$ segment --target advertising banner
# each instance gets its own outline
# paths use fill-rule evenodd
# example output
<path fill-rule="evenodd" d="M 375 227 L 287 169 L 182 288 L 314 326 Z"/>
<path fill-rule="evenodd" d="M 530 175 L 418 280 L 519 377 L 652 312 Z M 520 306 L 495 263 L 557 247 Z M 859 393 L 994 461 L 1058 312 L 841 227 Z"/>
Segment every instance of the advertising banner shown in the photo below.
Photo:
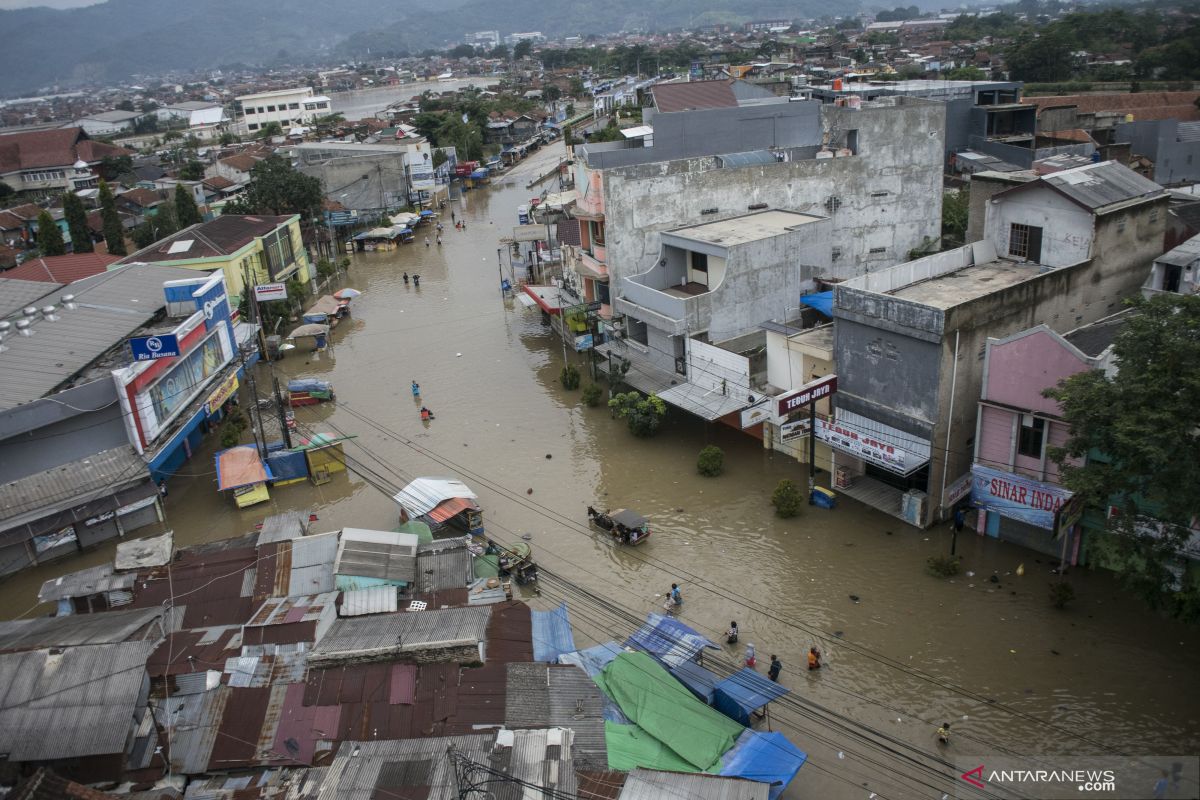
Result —
<path fill-rule="evenodd" d="M 236 372 L 233 372 L 210 394 L 206 401 L 206 406 L 207 412 L 210 416 L 218 411 L 226 401 L 233 397 L 237 391 L 239 384 Z"/>
<path fill-rule="evenodd" d="M 285 283 L 280 282 L 278 283 L 272 283 L 256 285 L 254 291 L 256 301 L 262 302 L 287 299 L 287 291 Z"/>
<path fill-rule="evenodd" d="M 1054 530 L 1056 513 L 1074 494 L 1063 487 L 1045 483 L 1023 476 L 974 464 L 972 468 L 972 501 L 975 506 L 1047 530 Z"/>
<path fill-rule="evenodd" d="M 928 458 L 923 458 L 894 443 L 870 432 L 858 430 L 841 423 L 817 419 L 816 437 L 833 447 L 901 475 L 907 475 L 915 471 L 927 462 Z"/>
<path fill-rule="evenodd" d="M 837 375 L 827 375 L 781 396 L 777 400 L 777 415 L 782 418 L 793 412 L 806 407 L 817 400 L 833 395 L 837 388 Z"/>
<path fill-rule="evenodd" d="M 155 336 L 130 338 L 129 343 L 134 361 L 149 361 L 161 358 L 174 357 L 179 355 L 179 346 L 177 338 L 174 334 L 163 334 Z"/>

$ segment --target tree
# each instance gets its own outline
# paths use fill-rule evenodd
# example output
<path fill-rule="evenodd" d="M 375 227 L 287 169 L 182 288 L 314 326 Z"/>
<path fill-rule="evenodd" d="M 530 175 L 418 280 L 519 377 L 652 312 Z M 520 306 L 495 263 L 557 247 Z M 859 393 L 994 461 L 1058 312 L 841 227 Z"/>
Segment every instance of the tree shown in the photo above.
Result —
<path fill-rule="evenodd" d="M 475 48 L 471 45 L 463 43 L 449 50 L 446 54 L 447 58 L 454 59 L 470 58 L 475 56 Z"/>
<path fill-rule="evenodd" d="M 132 100 L 122 100 L 116 104 L 115 108 L 122 111 L 133 112 L 136 110 Z"/>
<path fill-rule="evenodd" d="M 262 125 L 256 136 L 260 139 L 267 139 L 283 135 L 283 131 L 281 125 L 277 122 L 272 121 Z"/>
<path fill-rule="evenodd" d="M 432 166 L 436 169 L 450 159 L 445 150 L 441 148 L 438 148 L 433 151 L 432 158 Z"/>
<path fill-rule="evenodd" d="M 774 506 L 776 515 L 782 518 L 791 518 L 799 514 L 804 504 L 803 494 L 794 482 L 788 479 L 782 479 L 777 485 L 772 494 L 770 503 Z"/>
<path fill-rule="evenodd" d="M 248 184 L 240 202 L 232 209 L 227 205 L 225 213 L 266 213 L 273 214 L 298 213 L 306 217 L 312 217 L 319 211 L 324 199 L 323 190 L 319 179 L 299 173 L 281 156 L 274 154 L 252 166 Z"/>
<path fill-rule="evenodd" d="M 532 54 L 532 43 L 527 40 L 522 40 L 515 45 L 512 52 L 513 58 L 515 60 L 519 60 Z"/>
<path fill-rule="evenodd" d="M 56 256 L 65 254 L 66 248 L 61 229 L 47 210 L 42 210 L 37 217 L 37 241 L 39 249 L 44 256 Z"/>
<path fill-rule="evenodd" d="M 12 187 L 3 181 L 0 181 L 0 200 L 5 200 L 16 193 Z"/>
<path fill-rule="evenodd" d="M 600 130 L 594 131 L 587 136 L 587 141 L 592 143 L 616 141 L 621 141 L 623 137 L 617 124 L 615 116 L 609 118 L 607 125 Z"/>
<path fill-rule="evenodd" d="M 553 84 L 547 84 L 542 91 L 542 95 L 544 100 L 551 103 L 555 102 L 562 97 L 562 92 L 560 88 Z"/>
<path fill-rule="evenodd" d="M 1158 608 L 1190 621 L 1200 620 L 1200 581 L 1194 572 L 1179 578 L 1186 548 L 1192 538 L 1191 522 L 1200 516 L 1200 430 L 1195 426 L 1194 412 L 1200 402 L 1200 296 L 1161 294 L 1147 300 L 1139 297 L 1130 302 L 1134 314 L 1124 322 L 1112 346 L 1118 370 L 1111 378 L 1099 369 L 1077 374 L 1044 393 L 1059 402 L 1070 430 L 1065 446 L 1050 450 L 1050 455 L 1061 467 L 1064 485 L 1083 498 L 1086 508 L 1118 510 L 1107 518 L 1106 533 L 1091 544 L 1101 563 L 1115 570 L 1127 587 Z"/>
<path fill-rule="evenodd" d="M 147 247 L 164 238 L 176 232 L 180 229 L 173 204 L 163 203 L 158 206 L 155 214 L 148 217 L 132 231 L 131 236 L 139 249 Z"/>
<path fill-rule="evenodd" d="M 106 182 L 102 179 L 99 183 L 99 196 L 101 211 L 103 232 L 109 254 L 123 256 L 128 254 L 124 239 L 123 227 L 115 205 L 115 198 Z"/>
<path fill-rule="evenodd" d="M 191 181 L 199 180 L 203 179 L 205 168 L 203 163 L 196 159 L 189 159 L 180 170 L 179 175 L 180 179 Z"/>
<path fill-rule="evenodd" d="M 105 180 L 116 180 L 120 175 L 132 172 L 133 168 L 132 157 L 125 155 L 123 156 L 106 156 L 101 159 L 98 170 L 101 178 Z"/>
<path fill-rule="evenodd" d="M 493 48 L 488 54 L 491 59 L 507 59 L 509 55 L 509 50 L 508 46 L 502 43 Z"/>
<path fill-rule="evenodd" d="M 969 191 L 964 188 L 954 192 L 944 194 L 942 208 L 942 237 L 964 243 L 969 214 Z"/>
<path fill-rule="evenodd" d="M 220 145 L 225 146 L 236 143 L 240 141 L 240 138 L 234 133 L 227 131 L 221 133 L 218 141 Z"/>
<path fill-rule="evenodd" d="M 176 184 L 174 199 L 174 208 L 177 222 L 180 229 L 184 228 L 202 221 L 202 216 L 190 190 L 182 184 Z"/>
<path fill-rule="evenodd" d="M 76 253 L 92 252 L 94 249 L 87 221 L 87 213 L 80 198 L 73 192 L 66 192 L 63 197 L 64 216 L 67 222 L 72 244 L 72 251 Z"/>
<path fill-rule="evenodd" d="M 977 67 L 968 66 L 951 69 L 945 72 L 943 77 L 947 80 L 962 81 L 982 81 L 987 79 L 987 75 L 984 70 Z"/>
<path fill-rule="evenodd" d="M 618 417 L 626 419 L 629 429 L 633 435 L 643 438 L 651 437 L 657 432 L 666 413 L 666 404 L 655 394 L 643 397 L 640 393 L 634 391 L 615 395 L 608 404 Z"/>
<path fill-rule="evenodd" d="M 1017 38 L 1005 55 L 1012 79 L 1028 82 L 1056 82 L 1068 80 L 1072 75 L 1073 52 L 1075 43 L 1070 32 L 1055 23 L 1045 27 L 1039 35 L 1027 34 Z"/>
<path fill-rule="evenodd" d="M 706 477 L 714 477 L 720 475 L 723 470 L 723 466 L 724 454 L 722 449 L 714 445 L 709 445 L 702 449 L 699 454 L 697 464 L 697 469 L 700 474 Z"/>

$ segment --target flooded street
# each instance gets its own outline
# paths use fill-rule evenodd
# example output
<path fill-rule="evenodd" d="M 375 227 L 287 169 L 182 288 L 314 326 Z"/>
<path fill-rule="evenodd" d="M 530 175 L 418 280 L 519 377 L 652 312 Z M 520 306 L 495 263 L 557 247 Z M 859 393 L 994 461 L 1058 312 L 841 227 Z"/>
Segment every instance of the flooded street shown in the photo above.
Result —
<path fill-rule="evenodd" d="M 536 312 L 500 295 L 497 243 L 517 223 L 516 208 L 534 194 L 525 183 L 552 165 L 563 150 L 547 147 L 492 188 L 469 191 L 453 207 L 469 228 L 457 232 L 447 219 L 444 246 L 404 245 L 398 251 L 358 254 L 343 284 L 363 291 L 325 354 L 290 353 L 273 367 L 280 377 L 311 376 L 333 381 L 338 402 L 296 410 L 301 432 L 330 432 L 358 437 L 345 448 L 353 470 L 318 488 L 307 483 L 272 489 L 270 502 L 241 511 L 215 490 L 214 436 L 169 484 L 166 510 L 179 547 L 248 532 L 264 517 L 289 509 L 312 508 L 319 518 L 314 530 L 394 527 L 397 507 L 377 486 L 396 488 L 421 475 L 457 475 L 479 493 L 488 532 L 506 543 L 528 535 L 536 557 L 550 572 L 596 595 L 584 597 L 572 586 L 549 576 L 532 602 L 545 607 L 566 599 L 579 646 L 630 634 L 627 615 L 658 611 L 672 581 L 683 587 L 683 621 L 719 641 L 730 620 L 739 621 L 742 641 L 756 644 L 761 667 L 777 652 L 792 699 L 772 709 L 773 724 L 811 756 L 786 797 L 834 798 L 963 796 L 959 773 L 932 760 L 997 753 L 1169 755 L 1200 752 L 1200 655 L 1196 631 L 1152 617 L 1106 575 L 1078 571 L 1069 577 L 1078 597 L 1066 611 L 1049 605 L 1050 564 L 1033 553 L 967 533 L 957 541 L 966 572 L 951 581 L 926 575 L 925 560 L 950 549 L 948 525 L 922 532 L 844 497 L 833 512 L 807 507 L 795 520 L 776 519 L 767 500 L 780 478 L 806 479 L 802 466 L 731 430 L 676 413 L 653 440 L 636 439 L 604 408 L 586 408 L 556 381 L 565 355 Z M 43 580 L 112 559 L 112 543 L 79 557 L 9 577 L 0 588 L 6 617 L 46 610 L 29 609 Z M 654 535 L 644 546 L 618 550 L 587 528 L 585 507 L 635 508 L 650 517 Z M 695 472 L 696 453 L 708 443 L 726 449 L 725 475 L 707 480 Z M 408 385 L 415 378 L 437 420 L 423 426 Z M 956 729 L 951 751 L 938 751 L 933 730 L 945 720 Z M 816 674 L 803 670 L 804 653 L 816 643 L 827 665 Z M 265 364 L 258 370 L 258 389 L 265 395 L 271 377 Z M 422 276 L 419 289 L 401 281 L 405 271 Z M 567 356 L 587 373 L 584 355 Z"/>

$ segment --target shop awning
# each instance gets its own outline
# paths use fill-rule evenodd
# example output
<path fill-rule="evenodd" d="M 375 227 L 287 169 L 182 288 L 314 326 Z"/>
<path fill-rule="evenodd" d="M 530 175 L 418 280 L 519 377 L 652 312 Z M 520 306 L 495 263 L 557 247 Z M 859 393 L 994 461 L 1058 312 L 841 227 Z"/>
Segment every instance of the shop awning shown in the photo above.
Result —
<path fill-rule="evenodd" d="M 525 293 L 532 298 L 539 307 L 547 314 L 559 314 L 565 304 L 562 295 L 561 289 L 557 286 L 537 285 L 526 284 L 522 287 Z"/>
<path fill-rule="evenodd" d="M 219 490 L 227 490 L 262 483 L 273 478 L 269 470 L 260 458 L 256 448 L 252 445 L 243 445 L 218 452 L 215 456 Z"/>
<path fill-rule="evenodd" d="M 317 314 L 332 315 L 337 313 L 340 307 L 338 300 L 331 295 L 324 295 L 314 302 L 312 306 L 304 312 L 307 315 L 313 315 Z"/>
<path fill-rule="evenodd" d="M 651 612 L 647 617 L 647 621 L 625 642 L 626 646 L 645 651 L 669 667 L 674 667 L 686 661 L 692 661 L 705 649 L 720 649 L 717 645 L 687 625 L 671 617 Z"/>
<path fill-rule="evenodd" d="M 394 500 L 405 508 L 412 517 L 425 516 L 446 500 L 453 498 L 468 498 L 473 501 L 478 497 L 466 484 L 455 479 L 447 478 L 421 477 L 412 481 L 394 496 Z"/>
<path fill-rule="evenodd" d="M 522 292 L 515 295 L 518 302 L 528 308 L 536 307 L 538 305 L 536 300 L 530 295 Z"/>
<path fill-rule="evenodd" d="M 749 668 L 744 668 L 717 684 L 714 691 L 713 706 L 724 714 L 746 726 L 750 726 L 752 713 L 766 705 L 770 702 L 789 693 L 786 688 Z"/>
<path fill-rule="evenodd" d="M 658 395 L 663 401 L 696 415 L 708 421 L 712 421 L 745 408 L 748 404 L 743 396 L 736 397 L 723 394 L 717 390 L 688 382 L 684 382 L 663 391 Z"/>
<path fill-rule="evenodd" d="M 738 738 L 733 748 L 723 755 L 720 776 L 736 777 L 768 784 L 770 800 L 776 800 L 792 781 L 807 759 L 807 754 L 800 750 L 781 733 L 746 730 Z"/>

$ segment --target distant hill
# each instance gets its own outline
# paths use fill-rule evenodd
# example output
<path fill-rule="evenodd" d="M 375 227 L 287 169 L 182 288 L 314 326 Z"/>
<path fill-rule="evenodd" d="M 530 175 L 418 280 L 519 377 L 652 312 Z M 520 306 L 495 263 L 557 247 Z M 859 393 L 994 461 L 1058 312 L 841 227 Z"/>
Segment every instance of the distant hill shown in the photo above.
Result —
<path fill-rule="evenodd" d="M 0 95 L 10 95 L 53 85 L 68 86 L 120 80 L 135 75 L 162 75 L 174 70 L 210 69 L 233 64 L 262 65 L 304 62 L 334 56 L 382 55 L 444 47 L 468 31 L 496 29 L 506 33 L 516 30 L 538 30 L 547 35 L 610 33 L 625 30 L 663 30 L 716 22 L 737 23 L 754 19 L 790 19 L 826 15 L 836 10 L 818 0 L 772 1 L 750 4 L 728 0 L 551 0 L 441 0 L 435 4 L 413 0 L 288 0 L 109 0 L 87 7 L 61 10 L 42 7 L 0 11 L 0 30 L 7 31 L 4 48 L 0 48 Z M 838 15 L 858 10 L 857 0 L 836 7 Z"/>
<path fill-rule="evenodd" d="M 428 5 L 415 0 L 290 0 L 286 4 L 273 0 L 109 0 L 99 4 L 67 11 L 41 7 L 0 11 L 0 30 L 6 31 L 4 48 L 0 48 L 0 94 L 9 95 L 54 84 L 71 85 L 118 80 L 136 74 L 160 75 L 173 70 L 205 69 L 238 63 L 252 65 L 317 60 L 353 33 L 391 24 Z M 439 0 L 439 9 L 453 10 L 462 0 Z"/>

